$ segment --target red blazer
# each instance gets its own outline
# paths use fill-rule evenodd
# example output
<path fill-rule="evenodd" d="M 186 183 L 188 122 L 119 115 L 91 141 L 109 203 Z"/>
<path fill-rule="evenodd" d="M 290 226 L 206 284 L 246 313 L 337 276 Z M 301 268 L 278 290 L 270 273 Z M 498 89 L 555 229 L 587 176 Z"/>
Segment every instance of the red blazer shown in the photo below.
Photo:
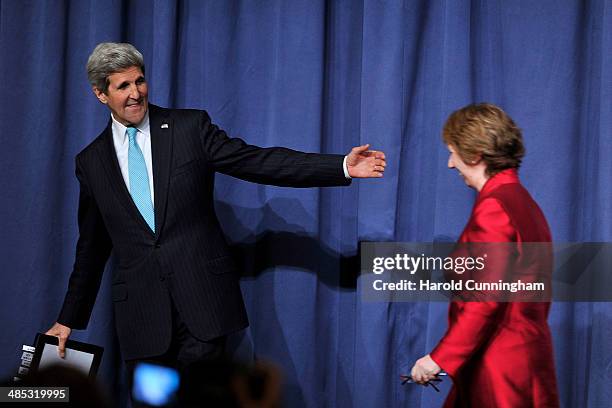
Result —
<path fill-rule="evenodd" d="M 445 407 L 513 408 L 526 407 L 559 407 L 551 336 L 547 321 L 550 302 L 462 302 L 452 301 L 449 308 L 449 324 L 447 332 L 431 353 L 432 359 L 453 378 L 454 386 L 445 403 Z M 479 193 L 470 218 L 458 242 L 551 242 L 551 235 L 545 218 L 539 207 L 520 183 L 515 169 L 507 169 L 490 178 Z M 551 257 L 542 256 L 531 260 L 531 268 L 551 274 Z"/>

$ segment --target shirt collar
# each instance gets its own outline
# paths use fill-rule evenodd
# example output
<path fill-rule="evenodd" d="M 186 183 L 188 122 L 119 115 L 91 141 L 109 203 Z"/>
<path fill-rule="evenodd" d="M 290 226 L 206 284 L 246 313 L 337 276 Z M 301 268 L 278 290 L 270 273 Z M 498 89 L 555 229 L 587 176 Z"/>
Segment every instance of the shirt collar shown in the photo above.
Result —
<path fill-rule="evenodd" d="M 112 113 L 111 114 L 113 133 L 119 136 L 122 144 L 127 143 L 127 135 L 126 131 L 127 127 L 115 119 Z M 132 126 L 145 135 L 145 137 L 150 134 L 149 114 L 148 109 L 141 123 L 136 126 Z"/>

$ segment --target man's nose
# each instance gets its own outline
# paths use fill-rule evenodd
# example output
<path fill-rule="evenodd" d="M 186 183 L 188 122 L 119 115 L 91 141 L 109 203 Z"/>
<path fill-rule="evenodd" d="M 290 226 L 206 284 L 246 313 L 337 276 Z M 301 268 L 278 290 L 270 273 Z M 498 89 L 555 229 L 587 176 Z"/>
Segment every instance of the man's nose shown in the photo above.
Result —
<path fill-rule="evenodd" d="M 451 158 L 449 158 L 448 161 L 447 165 L 449 169 L 455 168 L 455 166 Z"/>
<path fill-rule="evenodd" d="M 139 99 L 140 97 L 140 92 L 138 88 L 139 87 L 135 85 L 137 84 L 133 84 L 130 86 L 130 90 L 129 97 L 133 99 Z"/>

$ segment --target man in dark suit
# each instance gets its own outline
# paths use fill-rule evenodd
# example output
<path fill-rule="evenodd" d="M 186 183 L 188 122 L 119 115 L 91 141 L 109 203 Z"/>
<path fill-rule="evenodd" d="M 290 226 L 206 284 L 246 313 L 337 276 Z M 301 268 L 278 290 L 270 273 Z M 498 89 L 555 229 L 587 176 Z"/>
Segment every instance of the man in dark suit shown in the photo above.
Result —
<path fill-rule="evenodd" d="M 213 123 L 205 111 L 161 108 L 148 103 L 143 56 L 130 44 L 102 43 L 97 46 L 88 60 L 88 77 L 97 98 L 110 109 L 111 118 L 105 130 L 76 157 L 76 175 L 80 184 L 78 220 L 79 232 L 75 263 L 62 309 L 56 322 L 47 334 L 58 336 L 60 341 L 60 355 L 64 356 L 65 342 L 73 329 L 86 329 L 97 294 L 105 265 L 112 250 L 116 261 L 112 281 L 112 293 L 118 337 L 123 357 L 129 364 L 144 359 L 184 365 L 222 353 L 227 334 L 246 328 L 248 323 L 235 266 L 216 216 L 213 203 L 214 175 L 217 171 L 249 181 L 280 186 L 303 187 L 348 185 L 353 177 L 382 177 L 386 163 L 383 152 L 368 151 L 368 144 L 354 148 L 347 156 L 303 153 L 283 148 L 261 148 L 246 144 L 243 140 L 229 137 Z"/>

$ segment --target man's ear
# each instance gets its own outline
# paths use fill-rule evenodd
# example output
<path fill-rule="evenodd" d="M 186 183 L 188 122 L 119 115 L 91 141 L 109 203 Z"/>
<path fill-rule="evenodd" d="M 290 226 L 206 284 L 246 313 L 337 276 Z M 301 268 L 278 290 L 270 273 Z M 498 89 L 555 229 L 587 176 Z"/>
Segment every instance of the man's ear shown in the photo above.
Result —
<path fill-rule="evenodd" d="M 105 104 L 108 102 L 107 95 L 98 88 L 95 86 L 93 86 L 92 89 L 94 93 L 98 99 L 101 103 Z"/>

